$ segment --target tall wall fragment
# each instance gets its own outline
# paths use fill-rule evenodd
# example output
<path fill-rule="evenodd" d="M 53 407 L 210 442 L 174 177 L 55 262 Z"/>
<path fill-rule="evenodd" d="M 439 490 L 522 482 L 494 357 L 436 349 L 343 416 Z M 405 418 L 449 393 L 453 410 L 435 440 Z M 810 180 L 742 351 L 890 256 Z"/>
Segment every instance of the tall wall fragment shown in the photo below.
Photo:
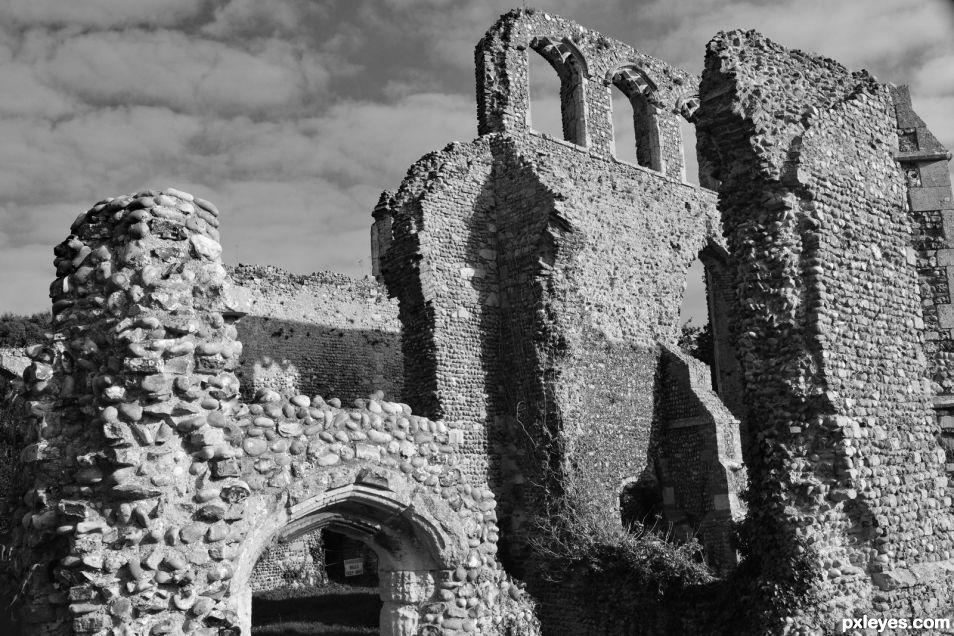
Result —
<path fill-rule="evenodd" d="M 472 479 L 486 481 L 499 496 L 504 562 L 516 573 L 524 572 L 527 536 L 551 506 L 570 501 L 598 524 L 619 525 L 619 497 L 625 485 L 644 477 L 659 485 L 650 440 L 661 415 L 656 403 L 661 357 L 659 342 L 674 344 L 688 266 L 707 245 L 722 241 L 713 193 L 684 182 L 679 108 L 695 93 L 695 77 L 559 17 L 526 10 L 504 15 L 476 47 L 480 137 L 469 144 L 453 144 L 416 162 L 396 193 L 386 193 L 375 211 L 375 249 L 382 278 L 400 302 L 408 402 L 431 417 L 443 418 L 462 440 Z M 561 79 L 565 140 L 556 140 L 531 129 L 527 78 L 528 56 L 539 54 L 546 58 Z M 642 107 L 650 140 L 642 140 L 645 166 L 619 161 L 613 156 L 610 87 L 615 84 Z M 712 454 L 715 464 L 742 463 L 736 446 Z M 731 543 L 728 519 L 740 511 L 726 504 L 727 520 L 720 525 L 725 547 Z M 556 606 L 543 612 L 552 629 L 575 629 L 556 620 Z M 725 502 L 740 482 L 721 475 Z"/>
<path fill-rule="evenodd" d="M 790 600 L 814 590 L 823 599 L 804 609 L 809 626 L 830 622 L 824 612 L 863 610 L 910 613 L 918 607 L 950 607 L 951 526 L 950 500 L 935 420 L 928 409 L 921 301 L 916 272 L 909 257 L 911 238 L 905 178 L 894 158 L 898 148 L 896 111 L 891 91 L 863 72 L 852 73 L 831 60 L 784 49 L 754 32 L 721 33 L 708 46 L 696 124 L 710 163 L 718 166 L 720 214 L 734 266 L 738 344 L 748 405 L 748 428 L 755 444 L 750 463 L 750 542 L 767 580 L 798 582 L 788 589 Z"/>

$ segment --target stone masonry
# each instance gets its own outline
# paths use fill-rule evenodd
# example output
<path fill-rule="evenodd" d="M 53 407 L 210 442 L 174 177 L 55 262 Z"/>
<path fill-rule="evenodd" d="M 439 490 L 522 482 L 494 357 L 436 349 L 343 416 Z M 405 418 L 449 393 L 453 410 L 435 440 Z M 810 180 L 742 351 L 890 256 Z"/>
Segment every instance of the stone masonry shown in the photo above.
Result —
<path fill-rule="evenodd" d="M 659 403 L 664 349 L 675 346 L 680 306 L 689 264 L 710 245 L 723 242 L 714 193 L 685 183 L 678 108 L 693 103 L 699 79 L 627 46 L 552 15 L 517 10 L 501 18 L 476 48 L 479 138 L 426 156 L 412 167 L 398 191 L 384 194 L 375 211 L 376 270 L 399 301 L 405 361 L 405 397 L 416 411 L 457 424 L 468 477 L 488 484 L 498 497 L 504 565 L 520 576 L 525 573 L 529 529 L 565 496 L 601 523 L 619 525 L 619 497 L 626 484 L 643 479 L 693 496 L 670 498 L 666 513 L 673 524 L 690 518 L 698 531 L 709 510 L 722 517 L 703 533 L 715 566 L 729 568 L 736 560 L 728 522 L 742 513 L 735 493 L 745 480 L 736 420 L 720 404 L 717 417 L 689 418 Z M 544 136 L 529 128 L 528 55 L 544 55 L 562 80 L 565 141 Z M 610 85 L 627 93 L 651 134 L 641 166 L 617 160 L 612 153 Z M 678 443 L 650 443 L 654 437 L 688 436 L 706 445 L 706 469 L 697 470 L 699 458 L 687 458 L 686 470 L 666 470 L 663 466 L 682 466 L 682 458 L 666 456 Z M 688 373 L 681 378 L 686 404 L 718 403 L 707 382 L 690 382 Z M 570 630 L 571 623 L 548 624 L 561 603 L 544 604 L 544 628 Z M 723 445 L 717 427 L 735 428 Z"/>
<path fill-rule="evenodd" d="M 17 516 L 23 520 L 18 559 L 27 601 L 21 612 L 30 633 L 237 633 L 250 627 L 250 575 L 260 553 L 279 533 L 291 539 L 320 527 L 344 527 L 365 536 L 379 552 L 384 604 L 381 621 L 383 634 L 413 634 L 419 625 L 441 624 L 446 632 L 484 630 L 528 614 L 497 561 L 493 492 L 467 483 L 449 425 L 415 416 L 406 405 L 378 400 L 357 400 L 353 409 L 343 409 L 339 400 L 263 391 L 252 405 L 241 400 L 235 370 L 241 351 L 234 322 L 243 313 L 220 261 L 217 210 L 209 203 L 170 188 L 104 200 L 77 219 L 70 237 L 56 248 L 58 278 L 52 287 L 55 339 L 30 351 L 33 362 L 26 372 L 31 418 L 23 424 L 30 434 L 22 456 L 30 485 Z"/>
<path fill-rule="evenodd" d="M 718 166 L 719 204 L 736 290 L 734 333 L 742 369 L 751 441 L 749 519 L 757 538 L 751 545 L 767 580 L 782 580 L 801 568 L 806 588 L 818 594 L 802 621 L 817 625 L 825 615 L 848 615 L 860 610 L 908 615 L 950 609 L 954 540 L 950 495 L 937 423 L 930 409 L 931 374 L 942 382 L 943 339 L 936 330 L 927 341 L 923 314 L 935 317 L 937 330 L 948 299 L 923 284 L 929 262 L 941 261 L 942 250 L 929 258 L 922 237 L 931 218 L 942 218 L 951 203 L 945 153 L 912 114 L 906 92 L 880 84 L 865 72 L 850 72 L 834 61 L 783 48 L 754 32 L 721 33 L 708 46 L 696 122 L 709 165 Z"/>
<path fill-rule="evenodd" d="M 260 389 L 272 389 L 287 395 L 302 393 L 332 395 L 348 402 L 380 391 L 389 399 L 401 399 L 403 387 L 403 364 L 400 347 L 400 326 L 397 316 L 397 303 L 388 299 L 382 286 L 372 280 L 356 280 L 329 271 L 305 276 L 292 274 L 273 267 L 240 265 L 229 270 L 230 280 L 248 294 L 248 312 L 237 325 L 239 339 L 245 344 L 237 375 L 241 378 L 245 395 L 250 398 Z"/>
<path fill-rule="evenodd" d="M 946 152 L 913 112 L 907 92 L 818 56 L 783 48 L 752 31 L 719 33 L 708 45 L 701 78 L 560 17 L 522 8 L 501 16 L 476 47 L 478 138 L 423 156 L 372 211 L 373 283 L 324 274 L 297 276 L 266 267 L 223 268 L 216 206 L 171 187 L 104 199 L 79 216 L 54 251 L 53 337 L 29 348 L 21 386 L 5 406 L 18 456 L 3 556 L 6 594 L 26 634 L 249 634 L 254 577 L 273 577 L 325 529 L 360 539 L 377 555 L 384 636 L 590 634 L 611 623 L 618 633 L 835 633 L 835 616 L 946 616 L 954 613 L 954 522 L 945 448 L 954 449 L 954 314 L 949 277 L 954 266 L 954 216 Z M 620 505 L 635 492 L 675 543 L 697 538 L 716 579 L 604 623 L 583 605 L 580 586 L 545 578 L 536 547 L 550 520 L 571 511 L 608 536 L 624 534 Z M 711 370 L 678 350 L 679 314 L 689 266 L 698 257 L 705 267 L 715 364 Z M 561 80 L 562 140 L 532 130 L 527 70 L 531 55 L 543 55 Z M 629 97 L 635 125 L 636 163 L 614 157 L 611 87 Z M 686 183 L 679 117 L 696 124 L 701 187 Z M 597 591 L 611 599 L 632 594 L 608 579 Z M 653 533 L 646 517 L 631 528 Z"/>

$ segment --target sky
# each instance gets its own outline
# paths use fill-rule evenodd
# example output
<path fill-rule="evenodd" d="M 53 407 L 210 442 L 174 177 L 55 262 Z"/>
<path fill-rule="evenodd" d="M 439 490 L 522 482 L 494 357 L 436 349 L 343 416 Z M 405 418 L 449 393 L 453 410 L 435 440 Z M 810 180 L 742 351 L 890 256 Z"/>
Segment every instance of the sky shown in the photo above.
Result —
<path fill-rule="evenodd" d="M 356 276 L 370 274 L 369 215 L 382 189 L 397 187 L 409 166 L 423 154 L 476 136 L 473 47 L 491 24 L 519 0 L 0 0 L 0 311 L 28 313 L 48 308 L 54 245 L 64 239 L 74 218 L 102 198 L 153 188 L 176 187 L 213 201 L 222 212 L 222 241 L 226 263 L 273 264 L 294 272 L 333 270 Z M 721 29 L 755 28 L 783 45 L 829 55 L 853 69 L 866 68 L 883 81 L 911 85 L 914 107 L 944 144 L 954 148 L 954 8 L 952 0 L 539 0 L 529 6 L 564 16 L 695 73 L 701 72 L 706 42 Z M 555 108 L 555 96 L 534 101 L 535 127 L 544 127 L 545 110 Z M 689 286 L 698 299 L 698 281 Z"/>

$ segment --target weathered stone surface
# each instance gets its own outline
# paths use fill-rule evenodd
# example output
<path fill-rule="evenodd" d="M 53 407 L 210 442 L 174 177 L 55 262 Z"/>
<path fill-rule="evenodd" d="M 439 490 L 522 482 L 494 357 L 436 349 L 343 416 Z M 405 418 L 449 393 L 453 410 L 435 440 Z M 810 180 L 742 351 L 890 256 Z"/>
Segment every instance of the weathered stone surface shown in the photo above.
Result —
<path fill-rule="evenodd" d="M 760 629 L 811 630 L 825 617 L 860 613 L 949 612 L 954 544 L 945 448 L 954 453 L 951 280 L 954 227 L 946 153 L 911 110 L 906 92 L 808 54 L 787 51 L 752 32 L 722 33 L 709 43 L 705 76 L 699 78 L 556 16 L 520 9 L 505 15 L 477 46 L 479 138 L 423 157 L 373 211 L 372 260 L 377 283 L 330 275 L 296 276 L 266 267 L 223 268 L 216 206 L 177 190 L 145 191 L 99 202 L 72 224 L 70 236 L 54 249 L 53 338 L 23 352 L 17 416 L 24 434 L 7 470 L 30 484 L 7 510 L 30 633 L 236 633 L 249 628 L 246 588 L 297 571 L 308 585 L 321 580 L 321 565 L 295 560 L 316 548 L 326 519 L 344 519 L 382 554 L 382 627 L 394 633 L 536 633 L 589 634 L 604 626 L 583 607 L 572 581 L 550 587 L 531 578 L 541 609 L 511 576 L 526 575 L 533 528 L 568 505 L 610 535 L 619 532 L 620 497 L 643 495 L 680 540 L 697 534 L 713 567 L 727 572 L 737 558 L 731 522 L 743 513 L 737 494 L 746 481 L 742 452 L 751 465 L 749 544 L 761 561 L 756 590 L 775 590 L 797 571 L 809 587 Z M 713 374 L 674 347 L 688 264 L 698 255 L 706 267 L 716 352 Z M 530 129 L 527 58 L 543 55 L 560 76 L 564 141 Z M 614 155 L 610 87 L 623 91 L 634 108 L 637 166 Z M 703 188 L 684 183 L 679 115 L 698 123 Z M 689 608 L 645 606 L 639 617 L 673 618 L 686 633 L 700 633 L 715 610 L 702 602 Z M 944 437 L 940 448 L 925 394 L 933 394 Z M 608 581 L 606 594 L 621 608 L 629 598 Z"/>

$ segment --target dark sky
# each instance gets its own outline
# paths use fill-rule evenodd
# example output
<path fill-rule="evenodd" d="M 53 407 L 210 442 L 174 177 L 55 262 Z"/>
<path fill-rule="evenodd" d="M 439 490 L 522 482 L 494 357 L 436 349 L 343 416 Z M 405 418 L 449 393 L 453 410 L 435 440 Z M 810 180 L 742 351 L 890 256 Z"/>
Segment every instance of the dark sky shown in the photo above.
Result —
<path fill-rule="evenodd" d="M 329 269 L 359 276 L 370 272 L 368 237 L 370 212 L 381 190 L 396 187 L 410 164 L 427 152 L 475 135 L 473 46 L 499 15 L 515 5 L 512 0 L 0 0 L 0 311 L 32 312 L 47 307 L 53 245 L 64 238 L 73 219 L 99 199 L 147 188 L 174 186 L 214 201 L 223 213 L 222 239 L 226 262 L 271 263 L 299 273 Z M 784 45 L 822 53 L 855 68 L 866 68 L 884 81 L 910 84 L 916 109 L 945 145 L 954 148 L 954 13 L 950 0 L 827 0 L 724 2 L 689 0 L 541 0 L 531 6 L 568 17 L 691 71 L 700 72 L 706 43 L 719 29 L 755 28 Z"/>

